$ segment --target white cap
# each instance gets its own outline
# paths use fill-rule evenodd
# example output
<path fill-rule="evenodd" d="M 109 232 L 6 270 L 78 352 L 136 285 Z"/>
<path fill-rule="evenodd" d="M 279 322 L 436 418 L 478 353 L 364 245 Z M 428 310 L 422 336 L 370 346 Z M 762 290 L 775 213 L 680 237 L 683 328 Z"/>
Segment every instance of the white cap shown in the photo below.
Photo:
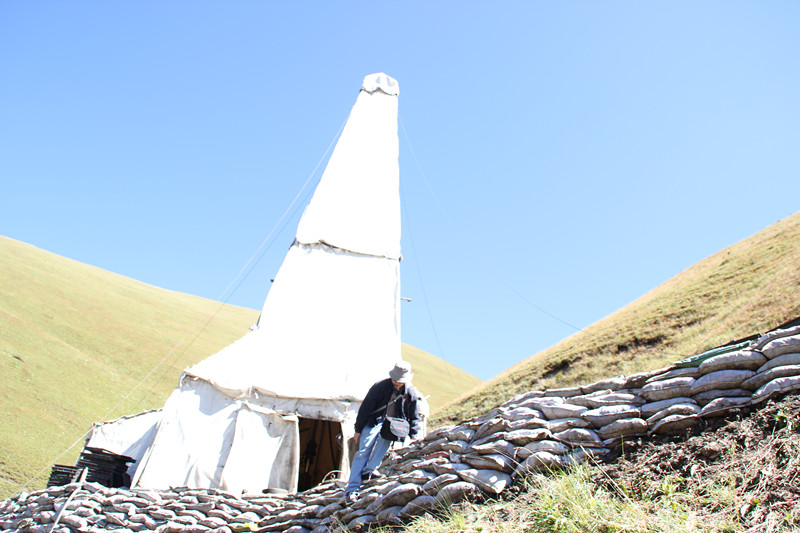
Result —
<path fill-rule="evenodd" d="M 379 90 L 388 95 L 399 96 L 399 86 L 398 81 L 384 73 L 374 73 L 366 76 L 362 83 L 362 90 L 370 94 L 371 94 Z"/>
<path fill-rule="evenodd" d="M 389 373 L 390 378 L 394 381 L 402 383 L 410 383 L 412 378 L 411 367 L 410 363 L 404 361 L 400 361 L 395 363 L 394 367 Z"/>

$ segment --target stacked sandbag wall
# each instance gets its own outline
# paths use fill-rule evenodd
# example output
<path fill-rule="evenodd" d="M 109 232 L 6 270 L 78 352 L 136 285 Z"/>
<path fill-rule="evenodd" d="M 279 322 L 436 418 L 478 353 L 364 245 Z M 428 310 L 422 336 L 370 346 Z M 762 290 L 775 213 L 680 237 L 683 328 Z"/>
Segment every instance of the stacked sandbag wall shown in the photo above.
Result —
<path fill-rule="evenodd" d="M 519 476 L 552 470 L 593 458 L 600 460 L 627 440 L 684 431 L 709 417 L 718 417 L 742 407 L 756 405 L 772 396 L 800 389 L 800 326 L 768 333 L 752 341 L 715 349 L 664 368 L 631 376 L 622 376 L 579 387 L 528 392 L 512 399 L 485 414 L 457 425 L 439 428 L 420 440 L 390 452 L 380 469 L 383 475 L 366 483 L 354 504 L 344 502 L 341 482 L 329 482 L 304 493 L 277 496 L 239 497 L 217 491 L 116 491 L 89 484 L 71 492 L 80 496 L 65 506 L 64 496 L 41 490 L 0 504 L 0 528 L 27 533 L 48 532 L 61 505 L 65 510 L 56 529 L 60 533 L 108 530 L 174 532 L 255 530 L 259 531 L 322 532 L 400 523 L 421 514 L 471 497 L 498 496 Z"/>

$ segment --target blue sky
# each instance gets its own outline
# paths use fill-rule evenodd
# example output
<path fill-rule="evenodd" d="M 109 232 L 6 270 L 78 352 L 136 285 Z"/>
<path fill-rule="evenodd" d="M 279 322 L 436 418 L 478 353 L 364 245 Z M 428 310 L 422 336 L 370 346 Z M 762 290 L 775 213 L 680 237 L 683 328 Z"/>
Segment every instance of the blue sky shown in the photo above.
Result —
<path fill-rule="evenodd" d="M 10 0 L 0 3 L 0 234 L 157 286 L 258 309 L 292 239 L 303 206 L 296 207 L 234 292 L 225 292 L 283 215 L 325 153 L 352 106 L 364 75 L 384 71 L 400 81 L 400 160 L 403 203 L 403 297 L 403 339 L 485 380 L 615 311 L 700 260 L 798 211 L 800 200 L 800 2 L 292 2 L 118 1 L 30 2 Z"/>

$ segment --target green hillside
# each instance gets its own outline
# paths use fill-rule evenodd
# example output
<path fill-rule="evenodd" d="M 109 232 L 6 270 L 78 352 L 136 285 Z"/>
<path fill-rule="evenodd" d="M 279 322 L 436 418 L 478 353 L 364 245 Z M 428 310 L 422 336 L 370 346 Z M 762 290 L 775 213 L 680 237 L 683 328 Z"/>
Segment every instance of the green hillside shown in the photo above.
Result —
<path fill-rule="evenodd" d="M 519 363 L 435 414 L 431 422 L 432 427 L 465 419 L 485 412 L 519 393 L 532 390 L 575 386 L 622 374 L 629 375 L 640 371 L 656 369 L 683 358 L 749 335 L 767 331 L 800 315 L 800 213 L 796 213 L 756 234 L 701 261 L 625 307 L 562 342 Z"/>
<path fill-rule="evenodd" d="M 27 488 L 42 488 L 47 481 L 51 463 L 75 464 L 86 434 L 92 423 L 161 407 L 169 393 L 174 389 L 182 370 L 243 336 L 258 316 L 259 312 L 155 287 L 44 251 L 33 246 L 0 236 L 0 498 L 22 491 L 25 483 L 34 478 Z M 427 394 L 433 410 L 477 384 L 480 380 L 420 350 L 403 345 L 403 353 L 414 366 L 415 383 Z"/>

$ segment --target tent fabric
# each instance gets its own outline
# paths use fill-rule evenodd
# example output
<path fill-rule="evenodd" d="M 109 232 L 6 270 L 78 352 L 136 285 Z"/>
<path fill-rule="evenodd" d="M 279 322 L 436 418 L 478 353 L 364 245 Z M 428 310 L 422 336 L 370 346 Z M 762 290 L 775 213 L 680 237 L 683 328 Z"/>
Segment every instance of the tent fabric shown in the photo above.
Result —
<path fill-rule="evenodd" d="M 359 403 L 313 400 L 252 397 L 250 401 L 236 400 L 220 392 L 205 380 L 184 378 L 181 385 L 170 397 L 164 407 L 156 438 L 142 461 L 146 468 L 139 468 L 133 480 L 133 486 L 161 489 L 177 486 L 188 486 L 198 488 L 220 488 L 236 493 L 257 493 L 266 488 L 278 488 L 296 492 L 300 456 L 298 426 L 298 417 L 342 422 L 343 443 L 353 435 L 353 426 Z"/>
<path fill-rule="evenodd" d="M 186 370 L 186 374 L 206 380 L 233 397 L 246 397 L 256 390 L 259 394 L 285 397 L 360 400 L 373 382 L 384 377 L 400 354 L 399 299 L 399 262 L 390 259 L 352 254 L 323 245 L 302 245 L 296 243 L 290 250 L 274 282 L 263 308 L 258 328 L 228 347 Z M 314 369 L 314 372 L 297 372 L 297 368 Z"/>
<path fill-rule="evenodd" d="M 377 90 L 371 94 L 363 89 L 359 95 L 316 190 L 303 215 L 297 230 L 297 240 L 303 244 L 324 243 L 348 251 L 396 259 L 400 258 L 399 144 L 397 132 L 397 97 Z"/>
<path fill-rule="evenodd" d="M 133 485 L 148 488 L 164 489 L 170 486 L 189 486 L 197 488 L 213 488 L 219 485 L 222 469 L 227 459 L 234 430 L 237 412 L 240 407 L 239 402 L 217 391 L 206 381 L 186 381 L 172 393 L 165 404 L 154 441 L 143 458 L 133 480 Z"/>
<path fill-rule="evenodd" d="M 267 478 L 267 487 L 285 487 L 294 492 L 297 488 L 296 483 L 300 452 L 299 448 L 298 417 L 290 415 L 284 416 L 277 413 L 259 409 L 254 406 L 243 404 L 242 408 L 238 410 L 236 424 L 228 460 L 225 465 L 220 478 L 220 485 L 244 492 L 257 492 L 264 488 L 263 480 Z"/>
<path fill-rule="evenodd" d="M 85 448 L 99 448 L 116 454 L 133 458 L 134 462 L 128 465 L 128 473 L 132 478 L 135 473 L 136 467 L 150 445 L 155 435 L 157 425 L 161 417 L 161 410 L 153 410 L 103 423 L 94 424 L 90 429 Z"/>
<path fill-rule="evenodd" d="M 132 486 L 161 489 L 173 486 L 219 488 L 233 492 L 260 492 L 268 487 L 297 491 L 301 449 L 300 418 L 326 421 L 341 425 L 339 447 L 352 436 L 354 420 L 363 397 L 373 383 L 386 377 L 394 362 L 400 359 L 400 217 L 397 118 L 397 82 L 383 73 L 367 76 L 341 136 L 315 192 L 300 221 L 295 239 L 270 289 L 256 329 L 214 355 L 185 370 L 180 383 L 164 405 L 152 443 L 140 460 Z M 343 480 L 349 473 L 349 455 L 343 452 L 337 470 Z"/>

